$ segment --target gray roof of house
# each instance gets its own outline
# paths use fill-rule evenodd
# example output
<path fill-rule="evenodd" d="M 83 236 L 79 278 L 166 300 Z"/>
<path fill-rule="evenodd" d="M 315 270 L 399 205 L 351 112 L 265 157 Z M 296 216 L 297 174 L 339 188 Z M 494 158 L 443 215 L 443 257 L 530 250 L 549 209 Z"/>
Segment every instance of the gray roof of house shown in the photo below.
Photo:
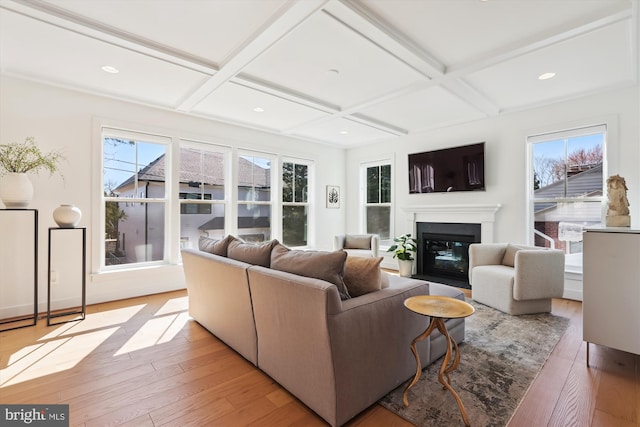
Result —
<path fill-rule="evenodd" d="M 270 175 L 269 170 L 242 157 L 238 157 L 239 167 L 238 185 L 249 187 L 270 187 Z M 180 158 L 180 183 L 200 183 L 200 172 L 201 152 L 194 150 L 182 150 Z M 222 154 L 204 151 L 204 185 L 220 186 L 224 185 L 224 163 Z M 166 174 L 165 155 L 161 155 L 138 172 L 138 181 L 164 182 Z M 135 175 L 132 176 L 119 185 L 114 191 L 120 191 L 134 183 Z"/>
<path fill-rule="evenodd" d="M 577 197 L 583 196 L 586 197 L 602 195 L 602 175 L 603 173 L 602 164 L 571 176 L 566 179 L 567 187 L 565 195 L 565 180 L 560 180 L 534 191 L 534 197 L 539 199 L 542 198 L 554 198 Z M 557 206 L 556 203 L 535 203 L 535 212 Z"/>

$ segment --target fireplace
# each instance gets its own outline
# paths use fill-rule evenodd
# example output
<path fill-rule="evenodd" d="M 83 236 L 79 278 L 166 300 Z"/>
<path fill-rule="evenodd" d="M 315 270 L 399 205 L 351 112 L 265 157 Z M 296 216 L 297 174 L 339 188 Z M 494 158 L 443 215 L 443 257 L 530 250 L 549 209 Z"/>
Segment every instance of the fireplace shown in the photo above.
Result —
<path fill-rule="evenodd" d="M 481 224 L 467 223 L 452 223 L 418 222 L 416 226 L 418 243 L 417 260 L 417 272 L 416 277 L 427 280 L 435 281 L 469 289 L 468 275 L 469 259 L 468 249 L 470 244 L 481 242 Z"/>

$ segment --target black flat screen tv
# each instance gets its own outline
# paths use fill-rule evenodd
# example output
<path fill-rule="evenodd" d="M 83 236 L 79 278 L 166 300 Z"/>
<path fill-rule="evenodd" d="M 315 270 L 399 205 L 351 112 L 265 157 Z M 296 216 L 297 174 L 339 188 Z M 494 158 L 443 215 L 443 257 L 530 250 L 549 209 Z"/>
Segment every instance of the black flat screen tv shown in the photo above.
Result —
<path fill-rule="evenodd" d="M 484 162 L 484 150 L 485 142 L 419 153 L 409 154 L 408 158 L 409 166 L 409 186 L 411 194 L 425 193 L 471 191 L 485 191 Z"/>

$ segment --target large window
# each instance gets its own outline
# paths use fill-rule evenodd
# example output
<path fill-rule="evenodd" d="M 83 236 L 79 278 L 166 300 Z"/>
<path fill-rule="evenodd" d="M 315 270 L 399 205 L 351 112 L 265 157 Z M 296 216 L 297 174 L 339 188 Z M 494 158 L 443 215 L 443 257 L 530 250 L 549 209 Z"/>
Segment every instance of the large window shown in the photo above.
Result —
<path fill-rule="evenodd" d="M 307 246 L 307 229 L 309 202 L 308 192 L 309 182 L 309 165 L 298 161 L 284 161 L 282 169 L 282 235 L 283 243 L 287 246 Z"/>
<path fill-rule="evenodd" d="M 264 156 L 246 154 L 238 156 L 237 169 L 237 178 L 238 182 L 237 191 L 237 227 L 239 237 L 246 241 L 259 242 L 271 239 L 272 194 L 271 183 L 271 167 L 272 159 Z"/>
<path fill-rule="evenodd" d="M 165 183 L 169 167 L 167 146 L 171 141 L 162 137 L 105 129 L 102 136 L 103 154 L 103 181 L 104 259 L 104 266 L 161 261 L 165 260 L 165 241 L 167 197 Z"/>
<path fill-rule="evenodd" d="M 180 248 L 197 248 L 200 236 L 219 238 L 232 234 L 250 242 L 259 242 L 277 238 L 288 246 L 307 246 L 312 200 L 313 161 L 297 159 L 282 159 L 278 156 L 259 152 L 242 151 L 216 144 L 153 134 L 126 130 L 104 125 L 100 132 L 101 155 L 95 159 L 97 169 L 102 167 L 102 179 L 95 177 L 95 183 L 103 188 L 95 195 L 101 204 L 99 222 L 94 229 L 94 238 L 100 242 L 100 257 L 95 259 L 92 268 L 98 271 L 123 269 L 180 262 Z"/>
<path fill-rule="evenodd" d="M 606 125 L 600 125 L 529 137 L 531 156 L 530 172 L 531 182 L 529 197 L 533 230 L 531 238 L 536 246 L 550 247 L 563 250 L 568 254 L 582 252 L 582 231 L 585 226 L 601 223 L 602 219 L 602 204 L 603 200 L 606 135 Z"/>
<path fill-rule="evenodd" d="M 222 238 L 226 233 L 225 214 L 226 210 L 225 191 L 226 172 L 225 161 L 225 150 L 210 145 L 193 143 L 188 141 L 181 141 L 180 153 L 179 186 L 180 212 L 180 237 L 181 247 L 196 248 L 199 237 L 203 235 L 214 238 Z"/>
<path fill-rule="evenodd" d="M 373 163 L 363 164 L 362 168 L 365 196 L 364 211 L 365 233 L 379 234 L 381 244 L 390 244 L 392 236 L 391 235 L 391 165 L 389 161 Z"/>

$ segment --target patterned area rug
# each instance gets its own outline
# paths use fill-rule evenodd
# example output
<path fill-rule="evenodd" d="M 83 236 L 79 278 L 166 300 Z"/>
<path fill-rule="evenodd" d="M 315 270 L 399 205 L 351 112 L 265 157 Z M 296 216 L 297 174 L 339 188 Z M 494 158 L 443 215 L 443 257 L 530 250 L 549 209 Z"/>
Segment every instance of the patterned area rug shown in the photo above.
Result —
<path fill-rule="evenodd" d="M 557 343 L 568 327 L 569 319 L 548 314 L 511 316 L 467 298 L 476 309 L 475 313 L 467 319 L 465 340 L 460 346 L 461 360 L 458 369 L 450 374 L 452 385 L 461 398 L 473 427 L 496 426 L 506 426 L 518 404 Z M 383 398 L 379 403 L 383 406 L 419 427 L 464 425 L 459 409 L 452 394 L 439 383 L 437 378 L 442 358 L 422 371 L 420 379 L 408 392 L 409 408 L 403 408 L 402 395 L 408 381 Z"/>

